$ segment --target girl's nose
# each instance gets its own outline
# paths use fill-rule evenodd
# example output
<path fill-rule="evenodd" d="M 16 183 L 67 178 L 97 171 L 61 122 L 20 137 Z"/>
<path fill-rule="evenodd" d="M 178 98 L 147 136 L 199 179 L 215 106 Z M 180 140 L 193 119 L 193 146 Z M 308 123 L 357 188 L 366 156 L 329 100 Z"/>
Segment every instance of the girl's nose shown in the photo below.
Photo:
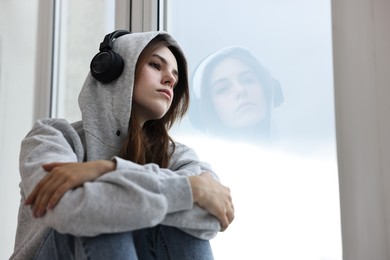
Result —
<path fill-rule="evenodd" d="M 166 72 L 163 78 L 162 79 L 162 84 L 171 87 L 169 88 L 173 88 L 176 82 L 176 79 L 173 73 L 171 72 Z"/>
<path fill-rule="evenodd" d="M 245 96 L 247 95 L 246 91 L 245 86 L 241 84 L 238 82 L 234 82 L 233 87 L 236 98 L 243 97 L 241 96 Z"/>

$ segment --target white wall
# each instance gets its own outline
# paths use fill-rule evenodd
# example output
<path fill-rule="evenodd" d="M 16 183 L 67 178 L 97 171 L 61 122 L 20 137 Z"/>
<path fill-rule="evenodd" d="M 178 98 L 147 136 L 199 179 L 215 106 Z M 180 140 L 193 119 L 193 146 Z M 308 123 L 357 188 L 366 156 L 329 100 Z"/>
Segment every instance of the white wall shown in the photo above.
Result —
<path fill-rule="evenodd" d="M 7 0 L 1 0 L 0 3 L 0 196 L 2 208 L 0 216 L 1 229 L 0 236 L 0 259 L 8 259 L 13 250 L 18 208 L 20 195 L 18 186 L 19 180 L 18 161 L 20 145 L 21 140 L 32 126 L 34 93 L 35 43 L 36 37 L 37 1 Z"/>
<path fill-rule="evenodd" d="M 333 16 L 334 70 L 336 102 L 336 115 L 338 144 L 342 227 L 344 260 L 372 260 L 390 259 L 389 223 L 390 211 L 390 119 L 389 115 L 390 103 L 390 1 L 378 0 L 338 0 L 332 2 Z"/>

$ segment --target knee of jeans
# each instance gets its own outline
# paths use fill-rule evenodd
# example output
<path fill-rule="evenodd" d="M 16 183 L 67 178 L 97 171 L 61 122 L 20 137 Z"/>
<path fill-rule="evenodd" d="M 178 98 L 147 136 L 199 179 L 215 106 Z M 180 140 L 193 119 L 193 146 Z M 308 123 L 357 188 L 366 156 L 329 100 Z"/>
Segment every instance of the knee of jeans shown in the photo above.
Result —
<path fill-rule="evenodd" d="M 62 234 L 58 232 L 51 228 L 48 232 L 36 254 L 34 259 L 72 259 L 74 255 L 74 237 L 66 234 Z"/>
<path fill-rule="evenodd" d="M 93 260 L 95 255 L 105 256 L 110 257 L 109 259 L 121 259 L 121 257 L 126 257 L 130 259 L 134 259 L 128 257 L 134 257 L 136 254 L 134 243 L 133 232 L 124 232 L 122 233 L 116 233 L 104 234 L 93 237 L 81 237 L 76 239 L 76 250 L 77 254 L 89 257 Z"/>

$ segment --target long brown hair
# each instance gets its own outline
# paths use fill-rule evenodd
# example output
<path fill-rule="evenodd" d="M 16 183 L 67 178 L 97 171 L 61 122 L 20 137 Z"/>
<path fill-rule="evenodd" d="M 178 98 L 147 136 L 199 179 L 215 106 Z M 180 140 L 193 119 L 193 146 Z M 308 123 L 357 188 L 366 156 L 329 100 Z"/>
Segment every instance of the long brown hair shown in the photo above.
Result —
<path fill-rule="evenodd" d="M 178 71 L 179 75 L 177 84 L 174 89 L 174 95 L 171 106 L 165 115 L 160 119 L 147 121 L 141 129 L 134 114 L 132 112 L 130 119 L 128 132 L 128 136 L 123 145 L 119 155 L 121 157 L 139 164 L 154 163 L 158 164 L 160 167 L 167 168 L 172 154 L 175 148 L 174 143 L 168 132 L 177 119 L 181 119 L 188 109 L 189 103 L 188 70 L 186 61 L 181 51 L 175 46 L 170 44 L 164 35 L 157 35 L 143 50 L 138 59 L 135 70 L 135 82 L 137 82 L 142 67 L 147 61 L 150 56 L 159 48 L 165 46 L 172 52 L 176 59 L 178 66 Z M 172 150 L 170 150 L 170 144 L 172 144 Z"/>

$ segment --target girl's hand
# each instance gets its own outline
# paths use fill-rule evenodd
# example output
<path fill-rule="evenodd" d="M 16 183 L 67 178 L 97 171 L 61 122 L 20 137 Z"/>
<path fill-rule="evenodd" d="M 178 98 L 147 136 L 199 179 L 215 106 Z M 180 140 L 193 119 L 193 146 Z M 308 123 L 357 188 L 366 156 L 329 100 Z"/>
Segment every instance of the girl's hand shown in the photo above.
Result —
<path fill-rule="evenodd" d="M 25 205 L 31 205 L 33 209 L 33 217 L 40 217 L 44 215 L 48 209 L 53 209 L 62 197 L 68 190 L 81 186 L 86 182 L 93 181 L 102 175 L 110 171 L 114 170 L 116 166 L 115 162 L 106 160 L 100 160 L 96 161 L 93 161 L 81 163 L 61 163 L 55 162 L 42 165 L 43 169 L 49 173 L 40 181 L 25 201 Z"/>
<path fill-rule="evenodd" d="M 234 208 L 231 197 L 230 193 L 230 189 L 220 183 L 214 179 L 212 177 L 209 173 L 203 173 L 198 176 L 190 176 L 189 178 L 191 185 L 193 193 L 194 200 L 199 206 L 203 208 L 211 214 L 215 216 L 220 222 L 221 226 L 221 231 L 224 231 L 230 224 L 234 218 Z"/>

